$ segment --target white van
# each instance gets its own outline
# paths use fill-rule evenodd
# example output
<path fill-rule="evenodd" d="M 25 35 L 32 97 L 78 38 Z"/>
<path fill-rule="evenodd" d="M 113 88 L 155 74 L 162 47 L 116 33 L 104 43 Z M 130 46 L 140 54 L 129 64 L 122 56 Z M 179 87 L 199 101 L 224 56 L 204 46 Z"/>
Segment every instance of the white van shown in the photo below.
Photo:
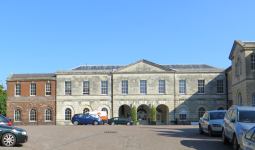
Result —
<path fill-rule="evenodd" d="M 101 117 L 101 118 L 103 122 L 103 124 L 107 124 L 108 120 L 108 117 L 106 116 L 108 116 L 106 111 L 95 111 L 91 112 L 87 112 L 86 114 L 93 115 L 91 114 L 98 115 Z"/>

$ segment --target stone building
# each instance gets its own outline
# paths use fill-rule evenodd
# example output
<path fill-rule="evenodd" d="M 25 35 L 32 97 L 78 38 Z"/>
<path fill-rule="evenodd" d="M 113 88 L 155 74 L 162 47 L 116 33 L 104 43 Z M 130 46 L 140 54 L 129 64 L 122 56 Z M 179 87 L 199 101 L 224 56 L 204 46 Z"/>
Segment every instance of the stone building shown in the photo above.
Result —
<path fill-rule="evenodd" d="M 108 117 L 122 117 L 127 119 L 131 119 L 131 107 L 137 106 L 137 116 L 140 124 L 150 124 L 150 108 L 154 105 L 157 109 L 156 121 L 158 125 L 165 124 L 169 124 L 177 119 L 179 124 L 188 124 L 192 121 L 198 121 L 199 117 L 207 110 L 223 109 L 227 109 L 226 88 L 226 77 L 223 69 L 216 68 L 205 64 L 175 65 L 159 65 L 146 60 L 142 60 L 129 65 L 116 66 L 112 65 L 104 66 L 80 66 L 71 70 L 61 71 L 57 71 L 56 75 L 57 85 L 57 94 L 56 105 L 57 109 L 56 124 L 70 124 L 71 117 L 76 113 L 82 113 L 88 111 L 95 111 L 106 110 L 108 113 Z"/>
<path fill-rule="evenodd" d="M 255 54 L 255 42 L 248 42 L 237 40 L 235 40 L 229 56 L 229 58 L 232 62 L 232 66 L 230 67 L 226 70 L 228 81 L 228 93 L 229 105 L 247 106 L 251 106 L 255 107 Z"/>
<path fill-rule="evenodd" d="M 55 101 L 56 99 L 55 94 L 56 84 L 55 77 L 55 73 L 49 73 L 47 74 L 12 74 L 8 77 L 7 82 L 7 116 L 11 118 L 12 123 L 15 125 L 55 125 Z"/>

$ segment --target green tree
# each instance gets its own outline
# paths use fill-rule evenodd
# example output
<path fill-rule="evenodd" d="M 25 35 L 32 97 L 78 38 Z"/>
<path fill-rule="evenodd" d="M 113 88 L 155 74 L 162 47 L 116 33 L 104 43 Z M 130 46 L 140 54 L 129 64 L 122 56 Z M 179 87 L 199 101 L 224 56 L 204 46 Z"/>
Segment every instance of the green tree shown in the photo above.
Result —
<path fill-rule="evenodd" d="M 5 115 L 6 115 L 6 105 L 7 93 L 5 89 L 4 91 L 4 86 L 2 85 L 0 85 L 0 114 Z"/>
<path fill-rule="evenodd" d="M 152 105 L 151 110 L 151 121 L 156 121 L 156 107 Z"/>
<path fill-rule="evenodd" d="M 136 122 L 137 120 L 137 109 L 134 105 L 134 107 L 132 107 L 131 113 L 132 121 Z"/>

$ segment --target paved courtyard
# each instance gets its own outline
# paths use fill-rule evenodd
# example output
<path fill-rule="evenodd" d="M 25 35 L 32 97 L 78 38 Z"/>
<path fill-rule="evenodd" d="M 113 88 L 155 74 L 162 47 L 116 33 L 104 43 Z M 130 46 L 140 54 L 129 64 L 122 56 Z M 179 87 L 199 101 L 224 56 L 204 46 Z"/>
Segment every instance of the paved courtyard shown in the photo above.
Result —
<path fill-rule="evenodd" d="M 189 150 L 193 149 L 202 150 L 230 150 L 232 149 L 231 145 L 223 145 L 220 136 L 210 137 L 207 135 L 200 135 L 198 132 L 198 126 L 194 125 L 150 126 L 146 126 L 142 125 L 138 126 L 130 126 L 118 125 L 114 126 L 108 125 L 100 125 L 96 126 L 88 125 L 82 125 L 78 126 L 18 126 L 18 127 L 26 130 L 28 134 L 29 138 L 27 143 L 21 144 L 11 148 L 6 148 L 8 150 L 15 149 L 23 150 L 24 149 L 28 149 L 63 150 L 74 150 L 79 149 L 102 150 L 100 149 L 109 150 L 122 150 L 153 150 L 160 149 L 164 150 L 168 149 L 173 150 Z M 1 149 L 5 148 L 1 145 L 0 148 Z"/>

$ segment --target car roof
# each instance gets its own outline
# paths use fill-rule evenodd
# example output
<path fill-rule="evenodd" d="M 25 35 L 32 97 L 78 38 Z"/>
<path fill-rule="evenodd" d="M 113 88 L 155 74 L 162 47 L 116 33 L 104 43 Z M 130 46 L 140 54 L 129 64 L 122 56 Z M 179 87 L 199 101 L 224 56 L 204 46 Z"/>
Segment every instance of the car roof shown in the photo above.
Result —
<path fill-rule="evenodd" d="M 227 112 L 227 110 L 214 110 L 210 111 L 206 111 L 209 113 L 214 112 Z"/>
<path fill-rule="evenodd" d="M 255 107 L 241 106 L 237 107 L 238 110 L 250 110 L 255 111 Z"/>

